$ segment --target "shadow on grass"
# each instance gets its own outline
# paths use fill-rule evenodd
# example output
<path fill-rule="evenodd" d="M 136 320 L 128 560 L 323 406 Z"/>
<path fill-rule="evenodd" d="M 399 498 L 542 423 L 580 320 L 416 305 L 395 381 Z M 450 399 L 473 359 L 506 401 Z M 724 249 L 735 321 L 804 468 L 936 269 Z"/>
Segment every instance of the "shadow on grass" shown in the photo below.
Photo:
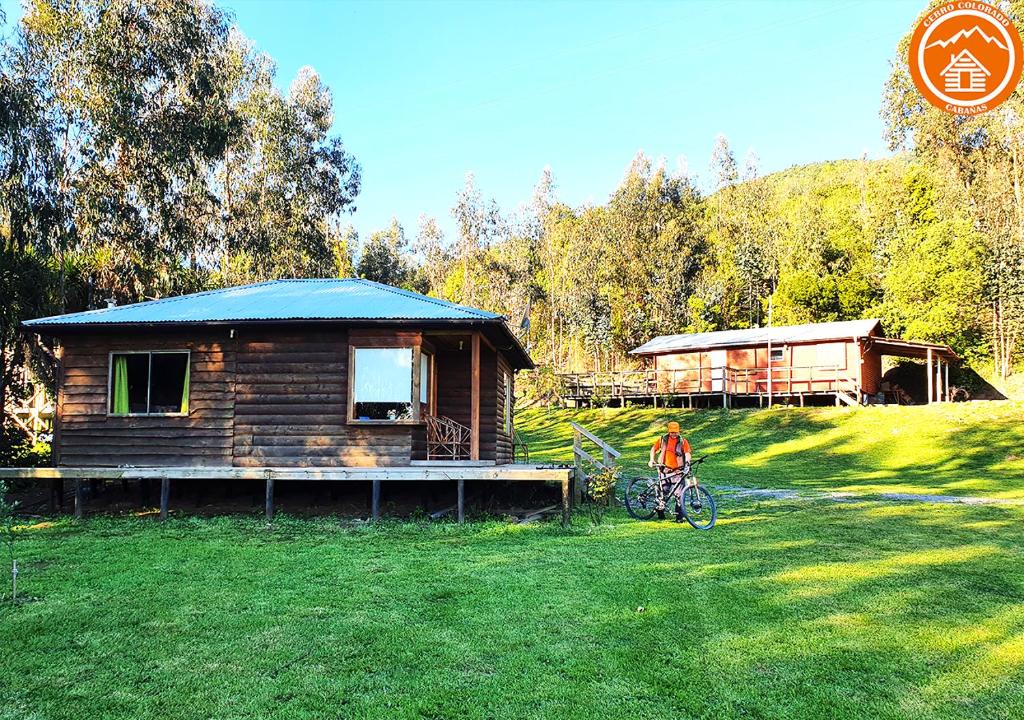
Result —
<path fill-rule="evenodd" d="M 711 454 L 702 475 L 708 482 L 743 486 L 916 492 L 1024 497 L 1024 406 L 1019 403 L 974 403 L 920 407 L 876 407 L 851 410 L 826 408 L 761 411 L 656 410 L 644 409 L 564 411 L 536 410 L 521 414 L 519 427 L 537 459 L 567 462 L 571 460 L 570 418 L 580 422 L 623 452 L 623 466 L 627 473 L 645 471 L 648 448 L 669 419 L 679 419 L 697 454 Z"/>

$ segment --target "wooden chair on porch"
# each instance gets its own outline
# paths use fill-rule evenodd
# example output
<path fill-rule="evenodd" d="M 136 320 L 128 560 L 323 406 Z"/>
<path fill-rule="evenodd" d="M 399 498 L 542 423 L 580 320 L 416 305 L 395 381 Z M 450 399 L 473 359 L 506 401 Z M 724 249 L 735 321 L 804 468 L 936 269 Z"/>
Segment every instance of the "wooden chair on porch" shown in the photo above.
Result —
<path fill-rule="evenodd" d="M 468 460 L 470 456 L 471 434 L 470 428 L 444 416 L 425 415 L 426 425 L 427 453 L 427 460 Z"/>

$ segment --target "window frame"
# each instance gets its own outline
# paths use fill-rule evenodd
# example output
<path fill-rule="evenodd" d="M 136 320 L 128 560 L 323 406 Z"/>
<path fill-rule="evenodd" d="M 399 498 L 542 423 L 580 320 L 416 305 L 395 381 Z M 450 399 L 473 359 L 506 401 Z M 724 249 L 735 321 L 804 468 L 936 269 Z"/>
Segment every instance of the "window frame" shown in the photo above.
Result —
<path fill-rule="evenodd" d="M 433 353 L 424 350 L 420 343 L 397 339 L 394 343 L 355 341 L 349 343 L 347 395 L 347 403 L 346 420 L 347 424 L 372 426 L 377 425 L 390 426 L 419 425 L 424 423 L 423 412 L 423 405 L 420 400 L 420 357 L 425 354 L 430 356 L 429 371 L 430 392 L 432 393 L 434 382 L 434 362 Z M 411 376 L 411 395 L 412 417 L 407 419 L 390 420 L 382 419 L 361 419 L 355 416 L 355 392 L 357 365 L 356 354 L 359 349 L 384 349 L 407 350 L 412 351 Z M 429 413 L 433 398 L 428 393 L 427 412 Z"/>
<path fill-rule="evenodd" d="M 158 350 L 112 350 L 108 352 L 108 374 L 106 404 L 106 414 L 108 418 L 145 417 L 187 417 L 192 413 L 191 392 L 191 381 L 189 387 L 188 412 L 136 413 L 131 412 L 122 414 L 112 412 L 113 374 L 114 369 L 113 356 L 118 355 L 148 355 L 147 400 L 147 410 L 150 406 L 152 378 L 152 355 L 157 354 L 186 354 L 186 368 L 191 376 L 191 349 L 160 349 Z"/>
<path fill-rule="evenodd" d="M 772 347 L 769 354 L 769 361 L 774 363 L 775 362 L 784 362 L 786 358 L 786 346 L 782 346 L 780 347 Z M 777 352 L 780 354 L 777 358 L 771 356 Z"/>
<path fill-rule="evenodd" d="M 421 346 L 418 355 L 421 359 L 426 356 L 428 362 L 427 371 L 426 414 L 432 415 L 436 414 L 435 369 L 435 357 L 434 352 Z M 419 415 L 421 420 L 424 413 L 423 407 L 422 397 L 420 400 L 420 411 Z M 423 390 L 420 386 L 418 395 L 423 396 Z M 419 383 L 422 384 L 422 378 Z"/>

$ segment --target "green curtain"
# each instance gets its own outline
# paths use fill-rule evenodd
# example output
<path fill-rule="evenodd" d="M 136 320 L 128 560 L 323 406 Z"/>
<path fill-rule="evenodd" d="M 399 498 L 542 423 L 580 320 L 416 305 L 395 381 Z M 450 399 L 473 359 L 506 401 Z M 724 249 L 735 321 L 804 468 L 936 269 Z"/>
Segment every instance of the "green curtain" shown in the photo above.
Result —
<path fill-rule="evenodd" d="M 113 400 L 113 414 L 118 415 L 127 415 L 129 411 L 128 373 L 127 368 L 127 357 L 122 355 L 114 357 Z"/>
<path fill-rule="evenodd" d="M 181 404 L 181 412 L 186 415 L 189 411 L 189 397 L 190 375 L 190 370 L 188 361 L 187 359 L 186 363 Z"/>

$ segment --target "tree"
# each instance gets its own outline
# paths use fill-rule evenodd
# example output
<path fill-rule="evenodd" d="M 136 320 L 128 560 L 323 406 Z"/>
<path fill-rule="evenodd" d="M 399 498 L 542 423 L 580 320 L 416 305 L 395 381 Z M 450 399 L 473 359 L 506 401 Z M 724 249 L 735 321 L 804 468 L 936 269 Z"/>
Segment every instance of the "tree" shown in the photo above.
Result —
<path fill-rule="evenodd" d="M 230 255 L 243 254 L 251 258 L 252 279 L 333 275 L 338 272 L 337 235 L 331 235 L 341 215 L 351 207 L 360 187 L 360 169 L 338 138 L 328 134 L 333 121 L 332 96 L 312 67 L 302 68 L 285 97 L 274 86 L 274 67 L 268 57 L 254 54 L 244 38 L 234 36 L 231 49 L 236 67 L 233 97 L 237 97 L 237 113 L 241 126 L 222 159 L 219 173 L 224 188 L 222 202 L 226 232 L 224 262 Z"/>
<path fill-rule="evenodd" d="M 359 245 L 358 233 L 350 223 L 343 228 L 334 227 L 330 234 L 334 259 L 334 276 L 340 278 L 354 277 L 356 273 L 354 257 Z"/>
<path fill-rule="evenodd" d="M 372 233 L 362 250 L 357 269 L 359 276 L 369 280 L 395 286 L 405 286 L 411 278 L 411 269 L 405 257 L 409 247 L 403 229 L 396 219 L 392 219 L 391 223 L 387 229 Z"/>
<path fill-rule="evenodd" d="M 481 250 L 489 247 L 490 243 L 501 234 L 501 216 L 495 200 L 485 201 L 475 182 L 474 173 L 467 173 L 463 189 L 458 193 L 452 213 L 459 230 L 459 238 L 457 254 L 462 269 L 460 301 L 473 305 L 475 298 L 475 285 L 471 266 Z"/>
<path fill-rule="evenodd" d="M 426 215 L 420 215 L 417 232 L 413 242 L 413 248 L 422 261 L 420 268 L 422 279 L 418 284 L 422 285 L 424 291 L 428 294 L 438 297 L 442 296 L 446 279 L 450 271 L 453 260 L 452 252 L 446 241 L 442 232 L 434 218 Z"/>

